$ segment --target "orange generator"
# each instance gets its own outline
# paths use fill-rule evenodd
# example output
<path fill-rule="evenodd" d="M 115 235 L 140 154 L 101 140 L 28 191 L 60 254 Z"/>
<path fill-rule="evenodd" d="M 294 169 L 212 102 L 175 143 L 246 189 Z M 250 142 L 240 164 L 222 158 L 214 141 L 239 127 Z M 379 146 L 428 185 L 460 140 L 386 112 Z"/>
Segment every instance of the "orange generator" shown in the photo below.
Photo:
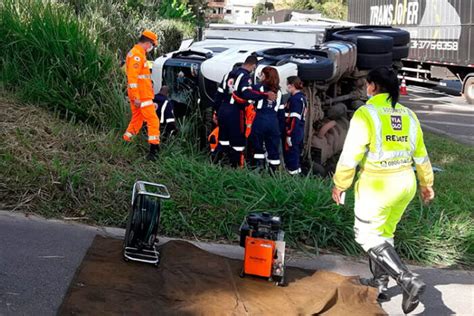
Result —
<path fill-rule="evenodd" d="M 244 220 L 240 228 L 240 245 L 245 248 L 244 260 L 241 277 L 248 275 L 263 277 L 281 286 L 285 285 L 285 281 L 284 274 L 285 270 L 284 261 L 285 250 L 284 233 L 281 229 L 281 219 L 277 216 L 272 216 L 270 213 L 264 212 L 262 213 L 250 213 Z"/>

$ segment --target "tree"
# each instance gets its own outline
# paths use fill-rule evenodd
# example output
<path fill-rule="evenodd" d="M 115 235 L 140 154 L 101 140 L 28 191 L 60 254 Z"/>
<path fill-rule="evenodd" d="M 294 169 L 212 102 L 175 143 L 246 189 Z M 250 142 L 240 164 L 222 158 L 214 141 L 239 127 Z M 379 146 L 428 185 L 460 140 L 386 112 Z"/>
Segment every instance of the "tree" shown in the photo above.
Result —
<path fill-rule="evenodd" d="M 290 6 L 291 9 L 302 10 L 314 10 L 321 13 L 324 17 L 343 20 L 347 19 L 347 10 L 348 12 L 347 4 L 347 0 L 295 0 Z"/>
<path fill-rule="evenodd" d="M 182 1 L 178 0 L 164 0 L 160 2 L 159 12 L 161 17 L 167 19 L 175 19 L 184 21 L 189 22 L 195 22 L 196 18 L 193 12 L 188 6 L 187 2 Z"/>
<path fill-rule="evenodd" d="M 271 11 L 274 11 L 274 6 L 272 2 L 267 2 L 263 3 L 260 3 L 255 6 L 252 11 L 252 22 L 255 22 L 259 16 L 260 16 Z"/>

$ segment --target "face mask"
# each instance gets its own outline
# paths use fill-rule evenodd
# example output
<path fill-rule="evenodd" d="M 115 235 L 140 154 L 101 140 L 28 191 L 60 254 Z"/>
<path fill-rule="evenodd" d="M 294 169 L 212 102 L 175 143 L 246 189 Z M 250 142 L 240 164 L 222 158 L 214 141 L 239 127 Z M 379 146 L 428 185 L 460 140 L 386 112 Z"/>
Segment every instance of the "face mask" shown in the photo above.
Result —
<path fill-rule="evenodd" d="M 153 50 L 154 46 L 151 46 L 145 50 L 147 51 L 145 52 L 149 53 Z"/>

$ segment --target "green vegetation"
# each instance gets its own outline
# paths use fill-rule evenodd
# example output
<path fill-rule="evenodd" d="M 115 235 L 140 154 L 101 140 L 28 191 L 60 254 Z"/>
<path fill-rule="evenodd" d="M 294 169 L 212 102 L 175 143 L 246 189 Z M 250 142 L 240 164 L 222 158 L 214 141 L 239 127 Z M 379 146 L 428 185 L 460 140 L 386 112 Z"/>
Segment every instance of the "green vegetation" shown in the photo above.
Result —
<path fill-rule="evenodd" d="M 283 0 L 282 6 L 286 8 L 296 9 L 301 10 L 314 10 L 320 12 L 324 17 L 342 20 L 346 20 L 348 12 L 347 4 L 347 0 Z"/>
<path fill-rule="evenodd" d="M 283 172 L 273 177 L 244 170 L 233 170 L 210 164 L 206 156 L 196 149 L 195 131 L 189 121 L 181 124 L 181 137 L 164 146 L 158 162 L 150 163 L 143 159 L 147 149 L 143 139 L 131 145 L 125 145 L 115 133 L 98 132 L 84 124 L 69 124 L 38 108 L 18 105 L 4 99 L 0 103 L 0 114 L 2 118 L 0 162 L 1 176 L 0 200 L 2 209 L 34 212 L 49 217 L 85 217 L 83 220 L 101 225 L 125 226 L 132 184 L 138 179 L 167 184 L 173 197 L 165 202 L 162 216 L 161 233 L 169 236 L 213 240 L 236 241 L 238 227 L 245 213 L 254 210 L 271 210 L 283 216 L 287 236 L 292 246 L 302 246 L 306 249 L 329 249 L 353 255 L 363 253 L 354 241 L 352 229 L 353 219 L 353 197 L 349 193 L 346 207 L 336 207 L 330 197 L 331 181 L 311 177 L 301 178 L 290 177 Z M 473 265 L 474 260 L 472 247 L 474 243 L 472 209 L 473 193 L 469 185 L 474 175 L 474 148 L 453 143 L 437 136 L 427 135 L 427 143 L 434 163 L 446 170 L 436 176 L 437 199 L 430 207 L 424 207 L 417 199 L 412 203 L 399 226 L 397 234 L 397 247 L 405 258 L 427 263 L 449 265 L 456 264 Z"/>
<path fill-rule="evenodd" d="M 174 19 L 178 19 L 189 22 L 195 22 L 196 18 L 192 11 L 188 6 L 187 3 L 181 2 L 177 0 L 163 0 L 160 6 L 160 11 L 159 9 L 160 14 L 163 18 Z"/>
<path fill-rule="evenodd" d="M 252 22 L 254 23 L 256 22 L 258 17 L 262 15 L 275 10 L 274 6 L 272 2 L 267 2 L 263 3 L 260 3 L 255 6 L 252 10 Z"/>
<path fill-rule="evenodd" d="M 128 115 L 128 103 L 124 96 L 124 77 L 119 67 L 120 62 L 136 40 L 139 33 L 146 27 L 158 33 L 160 41 L 157 53 L 169 52 L 178 48 L 183 37 L 193 37 L 192 26 L 178 21 L 158 20 L 134 10 L 122 1 L 107 1 L 93 0 L 86 6 L 81 2 L 71 0 L 71 5 L 29 0 L 4 0 L 0 4 L 0 81 L 5 88 L 16 93 L 25 101 L 37 103 L 51 110 L 59 113 L 65 118 L 89 123 L 94 126 L 106 129 L 124 129 Z"/>

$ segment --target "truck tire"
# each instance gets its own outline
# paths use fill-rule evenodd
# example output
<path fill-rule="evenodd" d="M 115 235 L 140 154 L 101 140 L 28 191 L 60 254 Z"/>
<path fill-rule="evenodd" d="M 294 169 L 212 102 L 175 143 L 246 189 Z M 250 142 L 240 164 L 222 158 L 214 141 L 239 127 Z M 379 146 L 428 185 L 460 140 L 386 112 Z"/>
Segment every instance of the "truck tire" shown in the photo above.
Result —
<path fill-rule="evenodd" d="M 270 48 L 272 49 L 261 50 L 263 51 L 258 51 L 254 54 L 258 57 L 262 57 L 265 59 L 273 61 L 282 61 L 289 58 L 294 55 L 299 55 L 318 56 L 327 57 L 327 53 L 320 51 L 308 49 L 296 48 Z"/>
<path fill-rule="evenodd" d="M 323 81 L 328 80 L 333 77 L 334 69 L 334 65 L 333 61 L 328 58 L 323 57 L 319 56 L 311 56 L 311 57 L 299 55 L 296 55 L 291 57 L 288 61 L 296 64 L 298 71 L 298 76 L 301 80 L 306 81 Z"/>
<path fill-rule="evenodd" d="M 298 75 L 302 81 L 326 81 L 333 77 L 334 69 L 334 62 L 328 58 L 326 52 L 308 49 L 288 48 L 274 48 L 261 51 L 255 53 L 257 56 L 262 57 L 266 60 L 272 61 L 278 65 L 285 63 L 293 63 L 297 65 Z"/>
<path fill-rule="evenodd" d="M 468 103 L 472 105 L 473 103 L 474 105 L 474 76 L 473 76 L 466 79 L 464 85 L 464 95 Z"/>
<path fill-rule="evenodd" d="M 374 69 L 380 67 L 391 67 L 392 65 L 392 59 L 393 57 L 391 52 L 383 54 L 358 54 L 357 57 L 357 67 L 361 70 L 367 70 Z"/>
<path fill-rule="evenodd" d="M 397 61 L 408 57 L 410 48 L 409 44 L 405 46 L 394 46 L 392 52 L 393 56 L 393 60 L 395 60 Z"/>
<path fill-rule="evenodd" d="M 375 54 L 382 53 L 380 54 L 391 52 L 393 48 L 393 40 L 391 37 L 377 34 L 370 30 L 347 30 L 335 32 L 332 36 L 336 39 L 344 41 L 348 41 L 352 42 L 356 44 L 358 53 L 367 54 Z"/>
<path fill-rule="evenodd" d="M 361 26 L 357 26 L 353 29 L 362 30 L 372 30 L 375 34 L 388 36 L 392 38 L 394 46 L 404 46 L 410 44 L 410 33 L 407 31 L 398 28 L 394 28 L 390 26 L 378 26 L 365 25 Z"/>

